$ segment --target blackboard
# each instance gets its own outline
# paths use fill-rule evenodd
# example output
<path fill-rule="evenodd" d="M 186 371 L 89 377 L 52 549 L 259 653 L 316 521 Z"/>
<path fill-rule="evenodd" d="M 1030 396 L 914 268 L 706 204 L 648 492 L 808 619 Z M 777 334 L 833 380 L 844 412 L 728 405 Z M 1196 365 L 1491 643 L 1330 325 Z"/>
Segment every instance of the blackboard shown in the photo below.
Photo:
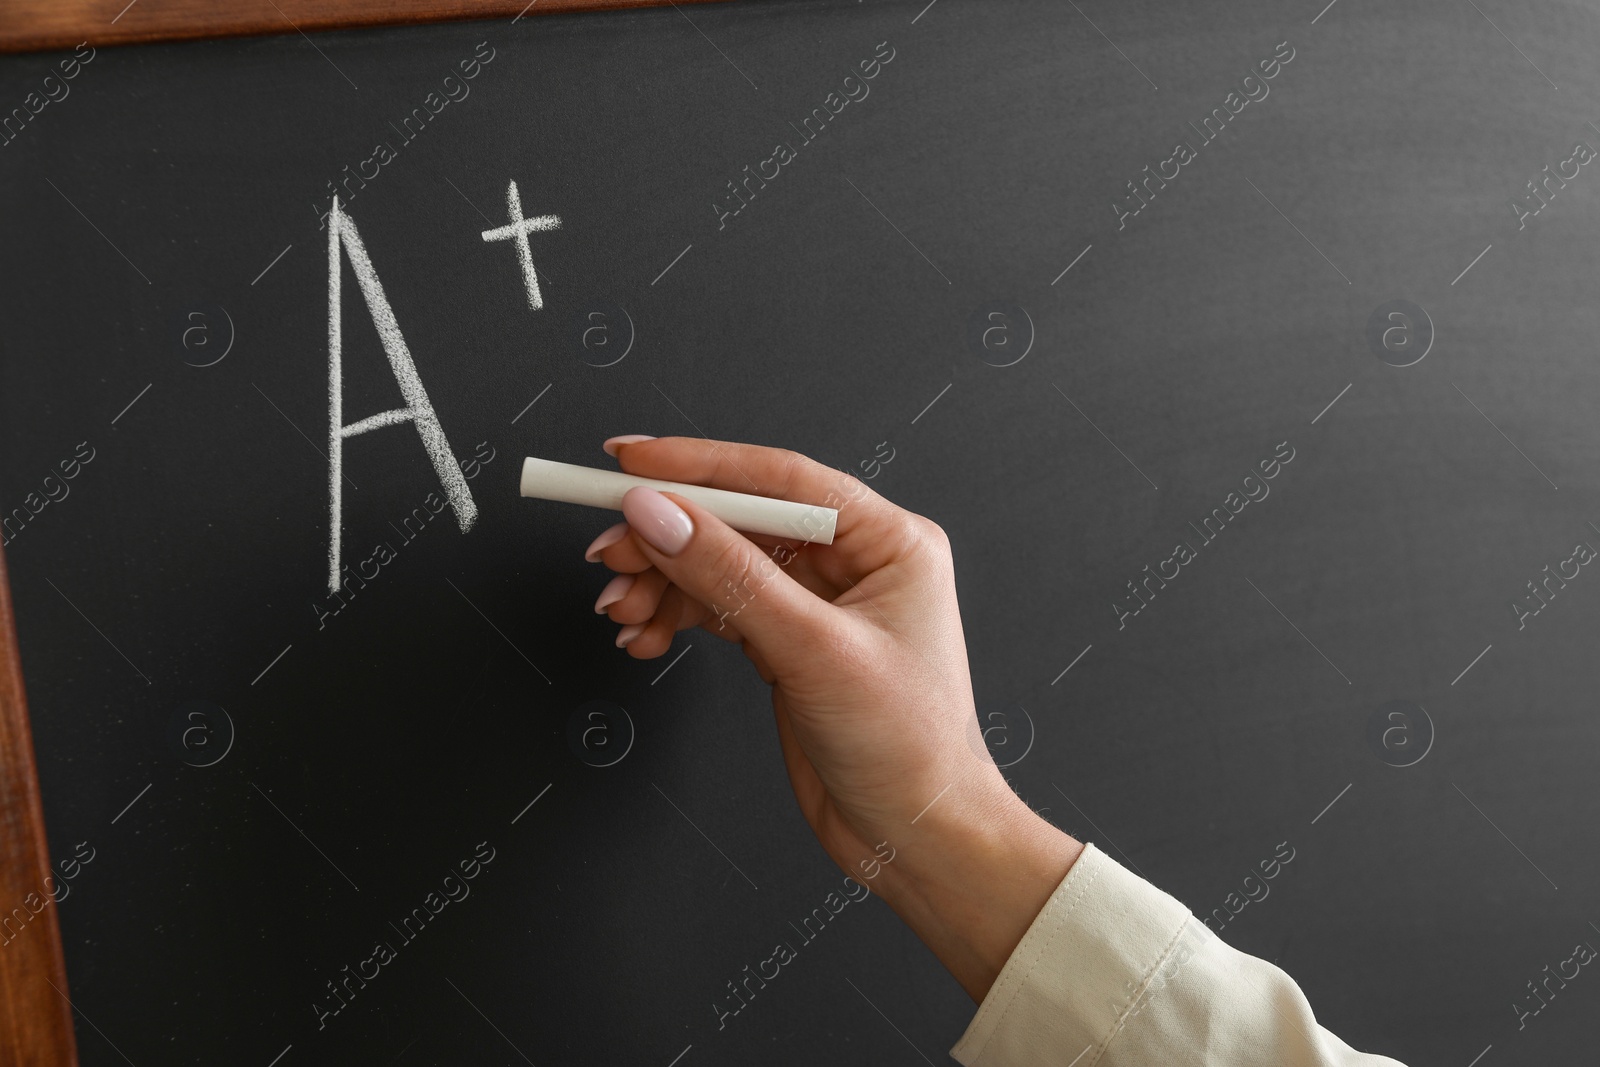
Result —
<path fill-rule="evenodd" d="M 806 451 L 943 525 L 952 537 L 980 714 L 993 752 L 1028 803 L 1176 895 L 1231 943 L 1286 967 L 1334 1033 L 1408 1063 L 1574 1062 L 1590 1045 L 1599 978 L 1533 987 L 1600 932 L 1596 742 L 1596 395 L 1596 8 L 1588 3 L 835 3 L 816 0 L 584 15 L 99 50 L 9 57 L 0 66 L 5 142 L 0 499 L 72 1000 L 83 1063 L 940 1063 L 973 1005 L 878 899 L 851 903 L 760 998 L 718 1027 L 727 985 L 841 882 L 793 807 L 761 683 L 734 647 L 686 633 L 662 661 L 631 661 L 589 607 L 605 576 L 579 556 L 611 515 L 517 497 L 522 455 L 601 465 L 603 437 L 634 432 L 756 441 Z M 329 596 L 329 209 L 335 192 L 372 265 L 478 514 L 466 533 L 413 426 L 395 424 L 343 440 L 341 558 L 362 576 Z M 343 421 L 403 403 L 344 243 L 340 247 Z M 538 308 L 505 227 L 513 181 L 525 216 L 561 220 L 530 237 Z M 1265 893 L 1244 877 L 1292 853 Z"/>

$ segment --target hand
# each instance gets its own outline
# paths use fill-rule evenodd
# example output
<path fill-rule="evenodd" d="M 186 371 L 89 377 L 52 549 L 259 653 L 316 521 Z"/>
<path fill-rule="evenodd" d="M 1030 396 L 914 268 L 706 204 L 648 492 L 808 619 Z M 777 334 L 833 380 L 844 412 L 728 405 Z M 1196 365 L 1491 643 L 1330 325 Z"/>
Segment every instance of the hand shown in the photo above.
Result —
<path fill-rule="evenodd" d="M 835 542 L 828 546 L 741 534 L 680 496 L 635 487 L 622 501 L 626 521 L 604 532 L 587 552 L 618 573 L 595 605 L 623 626 L 617 643 L 638 659 L 666 653 L 676 631 L 696 626 L 740 645 L 772 690 L 776 725 L 792 788 L 802 812 L 830 858 L 860 881 L 868 869 L 883 879 L 873 884 L 978 1001 L 1082 847 L 1038 817 L 1011 791 L 979 738 L 948 539 L 935 523 L 892 505 L 857 480 L 789 451 L 700 439 L 627 437 L 606 442 L 627 473 L 838 508 Z M 865 864 L 886 854 L 895 858 L 879 869 Z"/>

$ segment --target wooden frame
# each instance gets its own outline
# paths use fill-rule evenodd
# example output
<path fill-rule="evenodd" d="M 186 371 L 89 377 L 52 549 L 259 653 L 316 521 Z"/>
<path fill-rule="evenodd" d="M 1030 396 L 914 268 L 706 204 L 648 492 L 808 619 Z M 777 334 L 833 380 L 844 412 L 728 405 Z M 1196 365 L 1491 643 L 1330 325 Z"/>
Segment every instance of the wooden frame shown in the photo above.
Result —
<path fill-rule="evenodd" d="M 0 550 L 0 921 L 22 908 L 29 917 L 21 930 L 0 946 L 0 1062 L 35 1067 L 75 1067 L 77 1059 L 59 926 L 45 878 L 52 873 L 45 837 L 45 829 L 4 556 Z M 42 901 L 36 914 L 27 901 Z M 10 933 L 0 926 L 0 939 Z"/>
<path fill-rule="evenodd" d="M 85 42 L 96 47 L 155 41 L 303 32 L 374 25 L 505 17 L 514 19 L 546 13 L 665 5 L 673 0 L 395 0 L 364 4 L 348 0 L 132 0 L 0 0 L 0 53 L 71 48 Z"/>

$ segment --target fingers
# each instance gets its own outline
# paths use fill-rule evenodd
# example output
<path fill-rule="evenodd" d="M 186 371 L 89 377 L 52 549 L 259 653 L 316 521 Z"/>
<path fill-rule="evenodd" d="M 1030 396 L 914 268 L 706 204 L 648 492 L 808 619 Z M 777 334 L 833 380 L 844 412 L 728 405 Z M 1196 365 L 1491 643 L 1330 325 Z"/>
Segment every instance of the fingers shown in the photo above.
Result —
<path fill-rule="evenodd" d="M 821 554 L 826 548 L 774 537 L 745 534 L 747 538 L 762 546 L 779 566 L 785 567 L 796 581 L 822 599 L 832 602 L 860 575 L 851 573 L 839 574 L 822 572 L 830 570 Z M 644 553 L 636 537 L 630 536 L 626 522 L 611 528 L 623 531 L 620 540 L 610 541 L 598 551 L 591 548 L 586 558 L 593 562 L 601 562 L 620 575 L 637 575 L 654 569 L 654 565 Z M 614 583 L 607 590 L 615 589 L 619 598 L 628 587 Z M 608 539 L 611 529 L 596 540 L 597 544 Z M 606 606 L 596 603 L 596 611 Z"/>
<path fill-rule="evenodd" d="M 640 574 L 619 574 L 605 587 L 595 605 L 596 613 L 606 613 L 614 622 L 625 624 L 646 622 L 655 615 L 668 585 L 666 576 L 652 568 Z"/>
<path fill-rule="evenodd" d="M 624 539 L 628 532 L 627 524 L 623 522 L 618 522 L 609 527 L 594 539 L 585 551 L 585 559 L 590 562 L 598 562 L 601 558 L 603 551 L 613 546 Z"/>
<path fill-rule="evenodd" d="M 640 549 L 636 539 L 628 535 L 630 531 L 626 522 L 620 522 L 609 528 L 594 540 L 584 556 L 590 562 L 600 562 L 618 573 L 638 574 L 654 566 Z"/>
<path fill-rule="evenodd" d="M 705 607 L 669 584 L 654 615 L 644 622 L 625 626 L 618 639 L 634 659 L 649 659 L 659 657 L 669 650 L 676 632 L 701 625 L 708 633 L 734 643 L 742 641 L 742 635 L 728 621 L 716 619 Z"/>
<path fill-rule="evenodd" d="M 596 603 L 596 612 L 606 614 L 614 622 L 622 625 L 620 646 L 629 648 L 630 653 L 640 658 L 650 658 L 665 651 L 676 631 L 703 625 L 708 633 L 734 643 L 740 642 L 743 638 L 730 618 L 717 618 L 714 612 L 672 586 L 664 574 L 652 568 L 639 575 L 618 574 L 602 591 Z M 660 630 L 641 645 L 635 646 L 635 642 L 649 631 L 656 622 L 661 624 Z"/>
<path fill-rule="evenodd" d="M 805 646 L 807 634 L 818 636 L 849 623 L 848 617 L 798 584 L 768 557 L 764 550 L 692 502 L 641 487 L 628 490 L 622 508 L 642 552 L 677 589 L 715 614 L 719 623 L 736 614 L 739 631 L 747 641 L 755 643 L 768 664 L 781 673 L 786 658 Z M 651 650 L 663 635 L 658 629 L 643 651 Z M 645 639 L 643 630 L 635 639 Z"/>
<path fill-rule="evenodd" d="M 663 655 L 670 647 L 676 628 L 672 620 L 663 615 L 645 624 L 643 630 L 625 646 L 630 656 L 636 659 L 652 659 Z"/>
<path fill-rule="evenodd" d="M 833 546 L 821 546 L 737 533 L 702 508 L 675 496 L 640 487 L 623 498 L 624 521 L 603 532 L 585 554 L 618 573 L 595 606 L 624 627 L 617 642 L 636 658 L 653 658 L 668 649 L 675 631 L 698 625 L 729 640 L 742 641 L 764 678 L 776 677 L 810 635 L 823 639 L 854 623 L 854 615 L 834 609 L 833 602 L 867 575 L 898 561 L 939 555 L 922 551 L 938 540 L 933 524 L 884 500 L 857 479 L 787 450 L 703 439 L 622 437 L 609 440 L 605 447 L 628 473 L 816 504 L 840 511 Z"/>
<path fill-rule="evenodd" d="M 617 573 L 602 590 L 593 608 L 624 627 L 619 644 L 641 659 L 664 653 L 676 631 L 704 625 L 708 633 L 736 644 L 744 639 L 726 611 L 720 614 L 672 586 L 667 576 L 653 566 L 624 522 L 615 525 L 598 537 L 585 556 L 593 562 L 603 562 Z M 662 623 L 653 633 L 647 634 L 654 622 Z"/>
<path fill-rule="evenodd" d="M 887 541 L 894 548 L 913 516 L 878 496 L 860 481 L 795 452 L 755 445 L 690 438 L 659 438 L 613 444 L 621 466 L 628 473 L 825 506 L 839 510 L 834 546 L 840 554 L 881 554 Z M 868 570 L 882 564 L 869 563 Z"/>
<path fill-rule="evenodd" d="M 619 573 L 639 573 L 653 566 L 634 539 L 630 538 L 627 522 L 616 524 L 597 537 L 586 552 L 585 558 L 590 562 L 599 562 Z M 793 558 L 807 543 L 774 536 L 746 533 L 746 538 L 785 558 Z"/>

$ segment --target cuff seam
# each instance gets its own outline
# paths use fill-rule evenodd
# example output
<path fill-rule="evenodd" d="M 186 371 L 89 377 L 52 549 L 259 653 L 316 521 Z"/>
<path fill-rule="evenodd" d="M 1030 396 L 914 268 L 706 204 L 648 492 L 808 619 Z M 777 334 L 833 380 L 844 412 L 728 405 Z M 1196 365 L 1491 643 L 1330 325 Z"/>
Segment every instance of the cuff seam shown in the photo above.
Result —
<path fill-rule="evenodd" d="M 1129 1012 L 1137 1005 L 1151 985 L 1156 974 L 1172 954 L 1175 947 L 1187 928 L 1191 915 L 1186 912 L 1185 919 L 1179 926 L 1140 981 L 1137 989 L 1127 1000 L 1118 1014 L 1099 1052 L 1085 1067 L 1094 1067 L 1100 1061 L 1111 1042 L 1123 1029 L 1129 1017 Z"/>
<path fill-rule="evenodd" d="M 1063 906 L 1056 902 L 1053 895 L 1045 909 L 1057 912 L 1051 916 L 1047 936 L 1033 939 L 1030 959 L 1025 969 L 1004 976 L 1000 995 L 1006 999 L 1006 1005 L 981 1045 L 975 1051 L 974 1059 L 981 1059 L 983 1051 L 994 1034 L 999 1032 L 1010 1012 L 1017 1002 L 1016 992 L 1021 989 L 1038 965 L 1046 947 L 1053 943 L 1062 926 L 1071 915 L 1100 875 L 1102 868 L 1099 863 L 1092 863 L 1088 878 L 1074 887 L 1070 901 Z M 1092 846 L 1086 843 L 1073 868 L 1066 877 L 1070 878 L 1077 865 L 1090 858 Z M 1029 940 L 1033 930 L 1032 926 L 1024 935 L 1024 940 Z"/>

